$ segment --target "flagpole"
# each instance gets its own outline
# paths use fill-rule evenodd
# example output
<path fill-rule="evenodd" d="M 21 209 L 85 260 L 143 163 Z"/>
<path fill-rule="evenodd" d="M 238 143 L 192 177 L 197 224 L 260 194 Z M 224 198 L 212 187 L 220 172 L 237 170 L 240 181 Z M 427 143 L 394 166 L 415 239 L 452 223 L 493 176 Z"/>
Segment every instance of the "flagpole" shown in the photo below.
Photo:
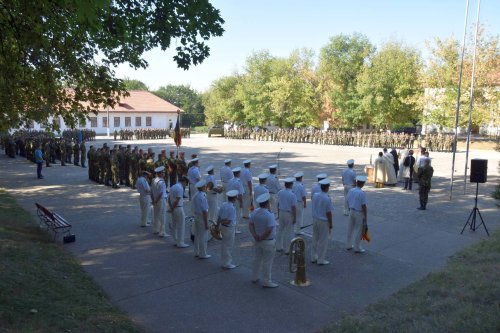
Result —
<path fill-rule="evenodd" d="M 180 132 L 181 125 L 180 122 L 181 121 L 180 114 L 180 109 L 177 109 L 177 116 L 178 114 L 177 120 L 179 123 L 179 134 Z M 179 144 L 178 146 L 176 141 L 176 143 L 177 151 L 176 156 L 177 154 L 177 159 L 179 155 Z M 178 139 L 175 140 L 177 141 Z"/>

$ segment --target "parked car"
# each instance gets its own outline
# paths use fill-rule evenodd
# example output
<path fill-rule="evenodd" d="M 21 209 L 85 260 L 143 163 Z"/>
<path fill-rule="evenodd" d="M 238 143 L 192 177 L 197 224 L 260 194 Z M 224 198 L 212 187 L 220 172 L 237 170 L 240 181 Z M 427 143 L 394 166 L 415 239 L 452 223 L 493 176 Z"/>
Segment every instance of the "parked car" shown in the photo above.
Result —
<path fill-rule="evenodd" d="M 222 125 L 215 125 L 211 127 L 210 127 L 208 131 L 208 137 L 210 137 L 213 135 L 219 135 L 223 137 L 224 137 L 224 129 Z"/>

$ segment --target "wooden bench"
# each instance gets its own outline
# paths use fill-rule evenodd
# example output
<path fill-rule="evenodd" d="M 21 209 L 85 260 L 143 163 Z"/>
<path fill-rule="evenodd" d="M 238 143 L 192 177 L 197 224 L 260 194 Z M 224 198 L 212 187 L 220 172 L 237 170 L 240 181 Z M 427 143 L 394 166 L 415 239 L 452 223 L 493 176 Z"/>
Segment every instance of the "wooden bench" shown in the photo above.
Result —
<path fill-rule="evenodd" d="M 56 213 L 49 210 L 45 207 L 38 203 L 35 203 L 37 210 L 37 214 L 40 220 L 40 227 L 45 227 L 49 233 L 51 230 L 54 234 L 54 241 L 58 234 L 63 234 L 63 243 L 75 242 L 75 236 L 70 233 L 72 227 L 63 217 Z"/>

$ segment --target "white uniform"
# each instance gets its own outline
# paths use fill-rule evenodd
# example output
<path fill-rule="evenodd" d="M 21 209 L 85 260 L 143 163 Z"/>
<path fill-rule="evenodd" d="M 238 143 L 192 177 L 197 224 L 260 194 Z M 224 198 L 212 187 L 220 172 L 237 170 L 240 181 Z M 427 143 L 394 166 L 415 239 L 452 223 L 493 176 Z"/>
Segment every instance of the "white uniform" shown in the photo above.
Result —
<path fill-rule="evenodd" d="M 263 235 L 268 228 L 272 228 L 271 234 L 264 240 L 258 241 L 254 241 L 254 258 L 252 280 L 254 281 L 260 278 L 260 274 L 262 270 L 262 276 L 263 284 L 265 285 L 272 282 L 271 278 L 272 266 L 275 253 L 276 222 L 273 214 L 267 208 L 257 208 L 250 216 L 250 223 L 254 225 L 255 231 L 257 235 Z"/>
<path fill-rule="evenodd" d="M 139 176 L 136 182 L 137 191 L 140 195 L 139 200 L 140 204 L 141 216 L 141 221 L 140 226 L 145 227 L 147 224 L 148 216 L 150 211 L 151 203 L 151 189 L 144 176 Z"/>
<path fill-rule="evenodd" d="M 218 220 L 228 220 L 230 221 L 228 225 L 224 225 L 221 223 L 222 242 L 221 251 L 221 256 L 223 268 L 232 265 L 232 252 L 234 244 L 236 224 L 237 224 L 236 215 L 236 210 L 232 202 L 224 202 L 221 206 L 218 213 Z"/>
<path fill-rule="evenodd" d="M 234 177 L 234 178 L 230 180 L 227 186 L 227 190 L 228 192 L 232 190 L 237 190 L 239 194 L 244 195 L 245 191 L 241 182 L 240 178 Z M 236 210 L 236 227 L 239 223 L 241 218 L 241 214 L 242 206 L 241 207 L 238 198 L 234 204 L 234 206 Z"/>
<path fill-rule="evenodd" d="M 306 197 L 306 193 L 304 185 L 300 182 L 299 181 L 295 181 L 293 185 L 292 190 L 294 193 L 297 199 L 296 212 L 296 222 L 294 226 L 294 228 L 295 234 L 299 234 L 301 232 L 301 228 L 303 225 L 303 213 L 305 208 L 304 205 L 304 200 Z"/>
<path fill-rule="evenodd" d="M 172 221 L 174 232 L 174 240 L 179 247 L 184 245 L 185 227 L 185 214 L 183 204 L 184 204 L 183 199 L 184 190 L 181 184 L 179 182 L 170 188 L 169 198 L 170 206 L 172 206 Z M 179 199 L 178 204 L 173 208 L 173 204 L 178 197 Z"/>
<path fill-rule="evenodd" d="M 189 186 L 189 192 L 190 200 L 192 200 L 192 197 L 197 193 L 197 189 L 195 185 L 197 182 L 201 180 L 201 176 L 200 171 L 198 166 L 193 165 L 189 168 L 188 172 Z M 192 206 L 191 209 L 191 213 L 193 213 L 192 210 Z"/>
<path fill-rule="evenodd" d="M 269 191 L 266 185 L 264 184 L 259 184 L 255 186 L 253 193 L 254 198 L 253 199 L 254 205 L 255 207 L 259 207 L 258 203 L 256 201 L 257 198 L 261 195 L 265 193 L 269 193 Z"/>
<path fill-rule="evenodd" d="M 248 186 L 248 182 L 252 183 L 253 178 L 252 175 L 250 168 L 244 168 L 242 169 L 240 178 L 243 185 L 245 191 L 243 194 L 243 202 L 242 206 L 241 215 L 244 218 L 249 218 L 249 214 L 251 202 L 252 202 L 252 198 L 250 195 L 250 187 Z"/>
<path fill-rule="evenodd" d="M 227 166 L 229 165 L 224 165 L 220 170 L 220 178 L 222 183 L 223 191 L 222 193 L 226 193 L 228 190 L 227 191 L 227 186 L 230 180 L 234 178 L 234 176 L 231 167 Z M 227 196 L 223 195 L 223 201 L 227 201 Z"/>
<path fill-rule="evenodd" d="M 217 180 L 216 180 L 214 175 L 210 174 L 208 174 L 205 180 L 207 184 L 211 182 L 213 185 L 213 189 L 207 191 L 208 210 L 209 214 L 208 219 L 215 222 L 217 217 L 218 207 L 218 197 L 217 192 L 213 190 L 218 186 Z"/>
<path fill-rule="evenodd" d="M 333 206 L 330 196 L 325 192 L 315 193 L 312 205 L 313 219 L 313 228 L 312 251 L 312 260 L 320 263 L 325 262 L 326 254 L 328 248 L 328 244 L 331 234 L 328 221 L 327 214 L 330 211 L 333 217 Z"/>
<path fill-rule="evenodd" d="M 350 190 L 354 187 L 356 177 L 356 173 L 353 168 L 347 168 L 343 170 L 342 175 L 342 180 L 344 188 L 344 214 L 345 216 L 349 215 L 349 208 L 347 202 L 347 195 Z"/>
<path fill-rule="evenodd" d="M 281 189 L 278 178 L 274 174 L 270 174 L 266 182 L 266 185 L 269 191 L 270 195 L 270 202 L 271 210 L 276 216 L 277 212 L 277 202 L 276 198 L 277 194 Z"/>
<path fill-rule="evenodd" d="M 291 189 L 286 188 L 279 191 L 277 197 L 278 205 L 279 225 L 276 244 L 276 249 L 280 251 L 285 247 L 285 252 L 288 253 L 289 247 L 290 242 L 292 238 L 293 226 L 293 216 L 292 212 L 293 208 L 297 206 L 297 200 L 295 195 Z"/>
<path fill-rule="evenodd" d="M 350 210 L 349 223 L 347 235 L 346 247 L 349 248 L 352 246 L 355 251 L 361 251 L 360 242 L 362 234 L 363 224 L 363 218 L 362 205 L 366 205 L 366 195 L 360 187 L 355 187 L 348 193 L 347 197 L 348 203 Z M 353 236 L 354 238 L 354 244 L 353 241 Z"/>
<path fill-rule="evenodd" d="M 195 255 L 202 258 L 207 256 L 207 247 L 208 231 L 205 227 L 203 216 L 203 212 L 209 212 L 209 206 L 206 193 L 202 191 L 198 191 L 193 198 L 193 207 L 195 219 L 195 240 L 194 249 Z"/>
<path fill-rule="evenodd" d="M 154 233 L 158 233 L 161 238 L 166 236 L 165 228 L 166 216 L 166 200 L 167 196 L 166 191 L 166 184 L 162 178 L 156 177 L 153 181 L 152 190 L 153 198 L 157 198 L 161 194 L 161 198 L 154 205 L 154 218 L 153 229 Z"/>

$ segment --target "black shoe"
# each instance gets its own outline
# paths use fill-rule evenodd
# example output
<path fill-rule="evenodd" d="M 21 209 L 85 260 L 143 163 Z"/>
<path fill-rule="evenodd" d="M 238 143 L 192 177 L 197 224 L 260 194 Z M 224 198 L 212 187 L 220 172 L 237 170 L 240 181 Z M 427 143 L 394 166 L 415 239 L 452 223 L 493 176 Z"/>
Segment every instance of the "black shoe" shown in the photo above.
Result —
<path fill-rule="evenodd" d="M 424 210 L 426 209 L 422 206 L 421 206 L 416 209 L 420 210 Z"/>

